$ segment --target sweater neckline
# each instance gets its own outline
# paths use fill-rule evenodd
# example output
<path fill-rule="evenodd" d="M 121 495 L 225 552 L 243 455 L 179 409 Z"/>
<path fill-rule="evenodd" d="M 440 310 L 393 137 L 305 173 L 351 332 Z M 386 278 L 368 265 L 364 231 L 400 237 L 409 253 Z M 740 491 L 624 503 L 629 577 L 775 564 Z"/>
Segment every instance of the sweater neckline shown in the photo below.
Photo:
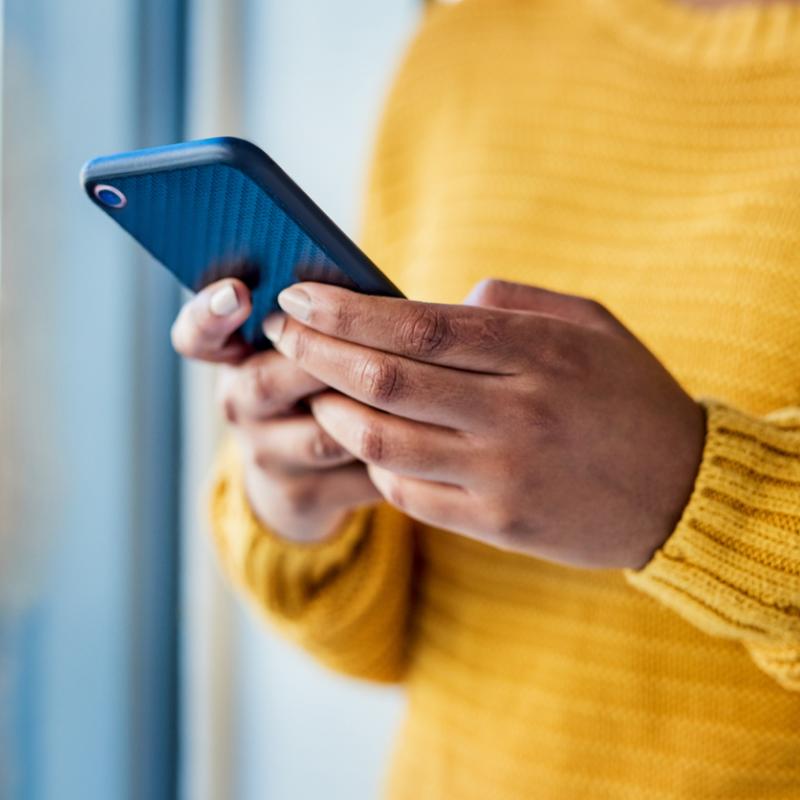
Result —
<path fill-rule="evenodd" d="M 800 3 L 789 0 L 773 0 L 767 4 L 744 0 L 714 8 L 694 6 L 674 0 L 588 0 L 596 11 L 611 24 L 620 37 L 658 57 L 672 61 L 694 63 L 708 67 L 735 67 L 768 66 L 787 61 L 800 61 Z"/>

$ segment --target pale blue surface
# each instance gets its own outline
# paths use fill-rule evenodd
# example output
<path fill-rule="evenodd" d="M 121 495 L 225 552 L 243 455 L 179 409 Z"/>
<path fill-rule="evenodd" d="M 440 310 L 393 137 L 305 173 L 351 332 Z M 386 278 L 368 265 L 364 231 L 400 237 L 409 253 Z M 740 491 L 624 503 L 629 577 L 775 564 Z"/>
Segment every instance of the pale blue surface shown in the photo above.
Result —
<path fill-rule="evenodd" d="M 14 529 L 10 534 L 31 543 L 29 558 L 12 568 L 19 583 L 15 593 L 0 591 L 0 629 L 4 670 L 12 679 L 0 701 L 13 710 L 1 719 L 3 742 L 11 741 L 8 773 L 0 776 L 0 796 L 23 800 L 122 800 L 135 795 L 136 745 L 149 703 L 140 683 L 147 666 L 142 649 L 144 622 L 140 602 L 143 530 L 142 442 L 148 437 L 142 422 L 142 282 L 132 245 L 84 198 L 76 177 L 81 164 L 91 155 L 140 145 L 141 120 L 137 119 L 137 2 L 133 0 L 6 0 L 4 26 L 3 143 L 3 348 L 4 412 L 13 420 L 9 447 L 20 489 L 6 515 Z"/>
<path fill-rule="evenodd" d="M 24 669 L 17 673 L 14 698 L 22 725 L 12 797 L 28 800 L 124 797 L 128 728 L 128 625 L 131 612 L 128 561 L 131 536 L 128 467 L 119 456 L 131 449 L 132 379 L 127 365 L 132 353 L 130 296 L 133 289 L 130 252 L 76 191 L 76 167 L 92 150 L 132 141 L 130 110 L 132 82 L 128 3 L 82 0 L 68 4 L 33 0 L 7 0 L 5 22 L 4 129 L 4 302 L 20 308 L 13 350 L 4 340 L 4 380 L 25 382 L 27 398 L 10 409 L 26 451 L 18 457 L 42 492 L 39 503 L 20 508 L 16 523 L 43 545 L 34 594 L 17 630 L 23 643 Z M 98 65 L 116 63 L 112 70 Z"/>

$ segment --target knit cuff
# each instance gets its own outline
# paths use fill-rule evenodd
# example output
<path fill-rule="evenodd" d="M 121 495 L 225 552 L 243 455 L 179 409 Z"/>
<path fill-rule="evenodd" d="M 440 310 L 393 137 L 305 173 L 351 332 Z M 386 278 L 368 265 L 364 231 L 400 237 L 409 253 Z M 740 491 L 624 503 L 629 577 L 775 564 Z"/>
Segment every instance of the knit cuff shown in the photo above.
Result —
<path fill-rule="evenodd" d="M 781 646 L 800 642 L 800 420 L 758 419 L 714 402 L 706 402 L 707 432 L 703 457 L 692 496 L 673 534 L 641 571 L 626 571 L 627 580 L 710 634 L 742 640 L 754 645 Z"/>

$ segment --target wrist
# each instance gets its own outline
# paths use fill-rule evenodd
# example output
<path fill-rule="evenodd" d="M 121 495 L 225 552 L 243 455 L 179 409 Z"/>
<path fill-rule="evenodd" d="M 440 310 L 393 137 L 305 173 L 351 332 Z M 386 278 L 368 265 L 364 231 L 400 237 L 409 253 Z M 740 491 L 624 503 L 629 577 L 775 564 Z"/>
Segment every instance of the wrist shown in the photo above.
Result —
<path fill-rule="evenodd" d="M 677 435 L 673 440 L 671 466 L 669 473 L 672 479 L 665 488 L 664 497 L 665 505 L 655 517 L 658 522 L 654 528 L 651 540 L 640 552 L 634 555 L 628 567 L 635 570 L 641 569 L 646 566 L 663 546 L 675 530 L 692 495 L 702 461 L 705 446 L 707 421 L 704 406 L 688 397 L 687 409 Z"/>

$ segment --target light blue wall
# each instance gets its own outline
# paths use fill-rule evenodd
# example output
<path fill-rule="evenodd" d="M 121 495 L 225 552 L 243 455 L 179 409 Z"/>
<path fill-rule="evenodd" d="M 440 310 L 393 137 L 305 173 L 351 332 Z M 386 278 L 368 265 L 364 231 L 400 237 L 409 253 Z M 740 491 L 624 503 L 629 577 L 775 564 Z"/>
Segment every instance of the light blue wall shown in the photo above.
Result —
<path fill-rule="evenodd" d="M 103 800 L 126 797 L 129 776 L 132 588 L 130 569 L 134 491 L 130 468 L 137 430 L 134 425 L 136 385 L 133 371 L 136 281 L 131 246 L 83 197 L 76 180 L 81 163 L 91 155 L 130 147 L 135 143 L 133 2 L 126 0 L 6 0 L 3 103 L 3 370 L 4 458 L 13 488 L 5 498 L 3 541 L 17 558 L 4 564 L 15 574 L 0 590 L 0 609 L 8 680 L 1 702 L 13 708 L 10 769 L 0 795 L 27 800 Z"/>
<path fill-rule="evenodd" d="M 418 0 L 291 0 L 250 0 L 246 54 L 246 135 L 260 143 L 347 232 L 356 235 L 362 191 L 377 117 L 391 74 L 417 18 Z M 360 800 L 378 795 L 393 734 L 402 709 L 402 697 L 397 690 L 374 687 L 334 676 L 315 665 L 304 655 L 265 632 L 264 626 L 251 612 L 240 611 L 236 634 L 236 737 L 234 773 L 237 777 L 236 800 Z"/>

